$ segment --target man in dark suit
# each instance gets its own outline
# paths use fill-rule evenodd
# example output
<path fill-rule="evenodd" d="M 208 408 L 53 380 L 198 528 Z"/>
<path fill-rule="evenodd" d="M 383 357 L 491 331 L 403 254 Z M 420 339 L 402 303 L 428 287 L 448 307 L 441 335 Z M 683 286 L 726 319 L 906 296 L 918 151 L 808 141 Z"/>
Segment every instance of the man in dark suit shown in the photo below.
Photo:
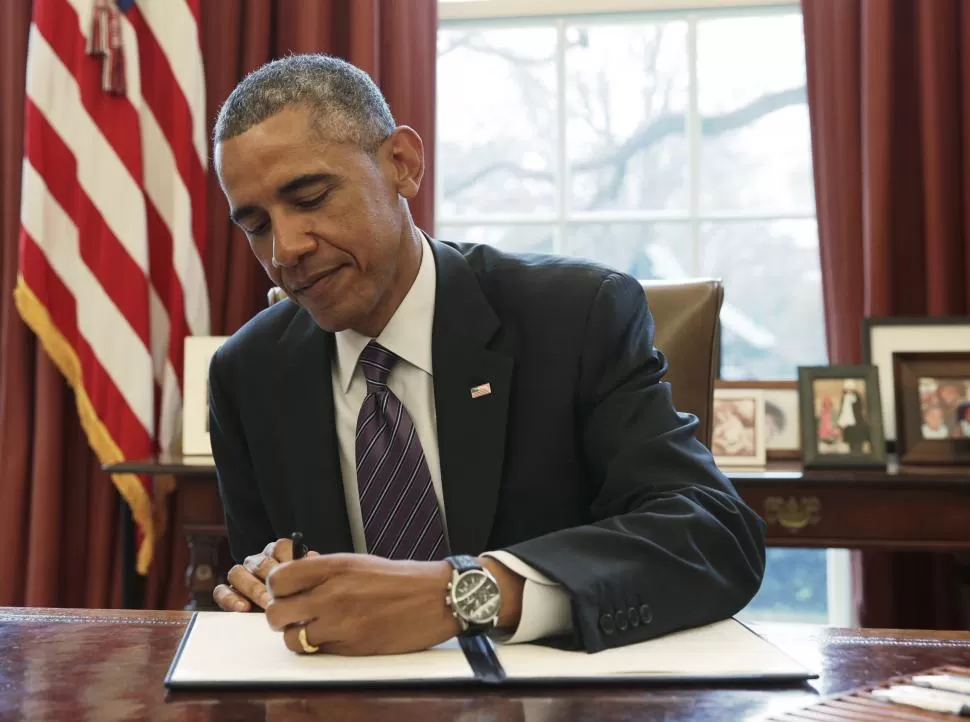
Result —
<path fill-rule="evenodd" d="M 215 163 L 232 212 L 269 277 L 289 296 L 256 316 L 217 352 L 210 367 L 211 438 L 233 556 L 240 562 L 214 596 L 222 609 L 244 611 L 259 605 L 293 652 L 388 653 L 425 648 L 459 634 L 488 632 L 511 643 L 561 635 L 592 652 L 727 618 L 748 603 L 760 584 L 764 565 L 764 523 L 744 504 L 694 435 L 697 419 L 674 410 L 644 293 L 637 280 L 590 263 L 549 257 L 515 257 L 491 248 L 431 240 L 414 225 L 407 206 L 420 187 L 424 168 L 422 141 L 412 129 L 396 125 L 379 91 L 361 70 L 326 56 L 292 56 L 263 67 L 240 83 L 220 112 L 215 131 Z M 295 562 L 286 536 L 301 530 L 311 553 Z"/>

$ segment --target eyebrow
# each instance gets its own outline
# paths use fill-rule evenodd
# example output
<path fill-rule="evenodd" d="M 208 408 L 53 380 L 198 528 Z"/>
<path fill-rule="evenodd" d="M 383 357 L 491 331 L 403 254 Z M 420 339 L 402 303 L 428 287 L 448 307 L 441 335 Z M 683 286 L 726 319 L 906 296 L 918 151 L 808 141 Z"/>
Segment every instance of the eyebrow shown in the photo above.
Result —
<path fill-rule="evenodd" d="M 332 173 L 315 173 L 313 174 L 305 174 L 288 181 L 276 189 L 277 197 L 289 195 L 308 186 L 320 183 L 336 184 L 340 177 Z M 254 205 L 247 205 L 231 211 L 230 216 L 231 221 L 238 225 L 244 220 L 258 211 L 258 207 Z"/>

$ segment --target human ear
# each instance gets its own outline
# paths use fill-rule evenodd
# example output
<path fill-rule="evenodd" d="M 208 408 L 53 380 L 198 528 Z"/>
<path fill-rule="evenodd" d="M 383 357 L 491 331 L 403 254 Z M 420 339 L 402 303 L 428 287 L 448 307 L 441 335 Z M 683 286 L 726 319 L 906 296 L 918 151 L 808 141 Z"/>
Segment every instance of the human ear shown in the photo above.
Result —
<path fill-rule="evenodd" d="M 385 150 L 392 175 L 392 180 L 396 184 L 398 193 L 408 199 L 415 197 L 419 189 L 424 175 L 425 167 L 423 142 L 417 132 L 407 126 L 398 126 L 385 142 Z"/>

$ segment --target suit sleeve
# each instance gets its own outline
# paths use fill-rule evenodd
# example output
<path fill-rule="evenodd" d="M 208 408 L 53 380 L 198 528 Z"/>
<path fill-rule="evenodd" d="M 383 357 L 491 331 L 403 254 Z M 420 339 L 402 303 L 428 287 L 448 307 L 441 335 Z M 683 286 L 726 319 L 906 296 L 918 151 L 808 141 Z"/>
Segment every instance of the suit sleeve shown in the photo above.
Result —
<path fill-rule="evenodd" d="M 209 394 L 210 438 L 232 557 L 239 563 L 247 556 L 262 551 L 268 543 L 276 538 L 260 494 L 251 465 L 247 442 L 243 430 L 239 410 L 234 402 L 226 376 L 224 349 L 220 349 L 213 357 L 209 369 Z"/>
<path fill-rule="evenodd" d="M 697 417 L 674 410 L 669 384 L 662 380 L 667 368 L 665 357 L 653 347 L 654 327 L 640 283 L 626 275 L 608 275 L 595 296 L 584 334 L 578 397 L 581 441 L 592 488 L 591 524 L 558 531 L 506 549 L 563 586 L 570 596 L 574 644 L 592 652 L 640 641 L 730 617 L 746 605 L 760 586 L 765 568 L 764 523 L 739 497 L 728 479 L 719 471 L 706 447 L 694 438 Z"/>

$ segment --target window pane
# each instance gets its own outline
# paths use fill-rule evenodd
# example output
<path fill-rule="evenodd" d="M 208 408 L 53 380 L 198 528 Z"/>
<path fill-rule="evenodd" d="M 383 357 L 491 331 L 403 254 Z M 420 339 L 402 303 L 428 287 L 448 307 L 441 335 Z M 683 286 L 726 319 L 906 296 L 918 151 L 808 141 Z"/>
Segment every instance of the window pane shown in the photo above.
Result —
<path fill-rule="evenodd" d="M 688 192 L 688 165 L 684 115 L 688 103 L 687 22 L 642 22 L 619 25 L 575 25 L 567 28 L 566 72 L 567 76 L 567 159 L 570 170 L 570 210 L 617 209 L 686 209 Z"/>
<path fill-rule="evenodd" d="M 776 379 L 797 377 L 797 365 L 826 364 L 817 228 L 815 220 L 787 220 L 783 221 L 701 223 L 701 275 L 723 278 L 725 288 L 725 299 L 722 315 L 722 374 L 724 378 Z"/>
<path fill-rule="evenodd" d="M 556 30 L 548 28 L 441 30 L 438 36 L 439 52 L 437 92 L 437 118 L 439 213 L 448 218 L 468 214 L 553 212 L 556 198 L 554 179 L 556 139 Z"/>
<path fill-rule="evenodd" d="M 651 223 L 577 223 L 569 225 L 565 245 L 566 253 L 598 262 L 642 280 L 651 279 L 676 279 L 690 277 L 691 257 L 688 223 L 655 222 Z"/>
<path fill-rule="evenodd" d="M 829 622 L 827 588 L 827 552 L 823 549 L 769 548 L 767 552 L 765 577 L 762 586 L 754 598 L 737 616 L 743 620 L 775 621 L 825 624 Z"/>
<path fill-rule="evenodd" d="M 701 209 L 757 212 L 813 212 L 814 204 L 803 29 L 800 13 L 711 19 L 698 21 L 698 103 L 701 114 L 700 199 Z"/>
<path fill-rule="evenodd" d="M 493 245 L 505 251 L 517 253 L 553 253 L 555 230 L 554 226 L 537 224 L 510 226 L 505 225 L 473 226 L 451 225 L 439 227 L 436 237 L 441 240 L 458 242 L 479 243 Z"/>

